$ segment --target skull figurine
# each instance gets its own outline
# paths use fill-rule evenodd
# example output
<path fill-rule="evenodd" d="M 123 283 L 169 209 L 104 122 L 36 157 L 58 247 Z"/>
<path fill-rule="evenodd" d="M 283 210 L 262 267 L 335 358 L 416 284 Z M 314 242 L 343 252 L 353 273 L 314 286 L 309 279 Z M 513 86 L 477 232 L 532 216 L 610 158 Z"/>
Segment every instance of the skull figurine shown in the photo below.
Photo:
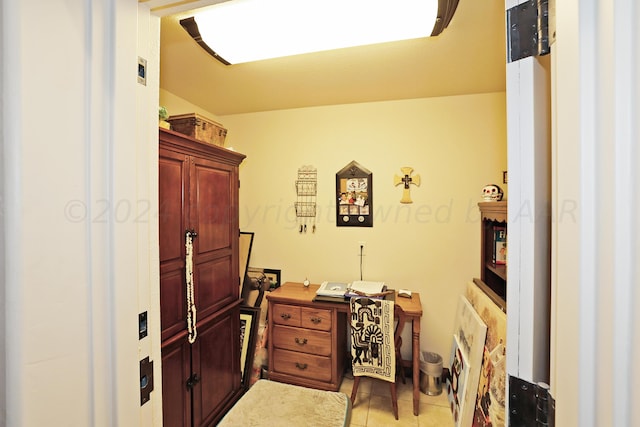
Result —
<path fill-rule="evenodd" d="M 501 188 L 494 184 L 483 187 L 482 192 L 482 197 L 484 201 L 501 201 L 503 197 L 503 192 Z"/>

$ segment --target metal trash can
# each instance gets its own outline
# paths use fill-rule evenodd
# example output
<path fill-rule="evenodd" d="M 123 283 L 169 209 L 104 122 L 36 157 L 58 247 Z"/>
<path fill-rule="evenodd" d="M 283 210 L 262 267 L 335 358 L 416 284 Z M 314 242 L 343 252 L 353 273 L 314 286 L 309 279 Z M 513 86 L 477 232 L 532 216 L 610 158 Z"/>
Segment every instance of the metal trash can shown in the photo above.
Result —
<path fill-rule="evenodd" d="M 442 379 L 443 361 L 441 355 L 426 351 L 422 353 L 424 361 L 419 362 L 421 371 L 420 376 L 420 391 L 431 396 L 441 395 L 442 391 Z"/>

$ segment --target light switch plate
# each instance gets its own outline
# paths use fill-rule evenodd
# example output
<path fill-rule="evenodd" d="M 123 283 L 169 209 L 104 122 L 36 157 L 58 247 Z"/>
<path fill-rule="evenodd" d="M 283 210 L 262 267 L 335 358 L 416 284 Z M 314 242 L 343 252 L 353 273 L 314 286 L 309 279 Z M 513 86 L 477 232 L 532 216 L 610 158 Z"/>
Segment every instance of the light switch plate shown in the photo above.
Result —
<path fill-rule="evenodd" d="M 139 83 L 146 86 L 146 80 L 147 64 L 147 60 L 141 57 L 138 57 L 138 73 L 137 77 L 138 83 Z"/>
<path fill-rule="evenodd" d="M 139 339 L 142 339 L 147 336 L 148 332 L 148 330 L 147 311 L 140 313 L 139 314 Z"/>

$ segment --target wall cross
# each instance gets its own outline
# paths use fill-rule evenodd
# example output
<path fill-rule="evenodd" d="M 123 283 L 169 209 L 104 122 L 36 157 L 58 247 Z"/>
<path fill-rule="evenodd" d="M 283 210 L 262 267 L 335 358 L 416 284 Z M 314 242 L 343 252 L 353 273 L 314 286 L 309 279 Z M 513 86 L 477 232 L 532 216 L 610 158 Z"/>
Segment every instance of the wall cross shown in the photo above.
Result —
<path fill-rule="evenodd" d="M 412 176 L 413 168 L 409 167 L 402 167 L 401 169 L 403 176 L 394 175 L 394 185 L 397 186 L 404 183 L 403 190 L 403 194 L 400 202 L 407 204 L 412 203 L 410 195 L 410 184 L 420 186 L 421 178 L 420 180 L 420 175 L 417 174 Z"/>

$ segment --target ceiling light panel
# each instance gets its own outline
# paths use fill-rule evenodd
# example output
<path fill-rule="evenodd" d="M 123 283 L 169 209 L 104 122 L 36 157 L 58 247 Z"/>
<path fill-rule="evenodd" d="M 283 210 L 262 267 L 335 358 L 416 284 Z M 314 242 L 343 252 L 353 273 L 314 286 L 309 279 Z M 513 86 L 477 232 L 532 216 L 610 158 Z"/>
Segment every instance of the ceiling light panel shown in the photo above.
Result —
<path fill-rule="evenodd" d="M 319 51 L 431 36 L 438 10 L 438 0 L 319 0 L 232 0 L 215 5 L 194 16 L 202 40 L 220 57 L 232 64 Z"/>

